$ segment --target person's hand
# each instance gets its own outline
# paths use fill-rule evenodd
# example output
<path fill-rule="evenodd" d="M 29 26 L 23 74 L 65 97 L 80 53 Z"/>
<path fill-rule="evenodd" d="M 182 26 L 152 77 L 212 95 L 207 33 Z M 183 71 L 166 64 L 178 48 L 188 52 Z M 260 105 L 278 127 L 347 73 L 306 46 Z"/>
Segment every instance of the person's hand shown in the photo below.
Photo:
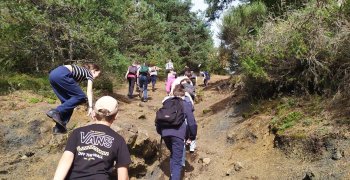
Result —
<path fill-rule="evenodd" d="M 188 139 L 186 141 L 186 145 L 191 144 L 192 140 Z"/>
<path fill-rule="evenodd" d="M 89 109 L 88 107 L 88 112 L 87 116 L 91 116 L 89 117 L 93 118 L 94 112 L 92 107 L 90 107 Z"/>

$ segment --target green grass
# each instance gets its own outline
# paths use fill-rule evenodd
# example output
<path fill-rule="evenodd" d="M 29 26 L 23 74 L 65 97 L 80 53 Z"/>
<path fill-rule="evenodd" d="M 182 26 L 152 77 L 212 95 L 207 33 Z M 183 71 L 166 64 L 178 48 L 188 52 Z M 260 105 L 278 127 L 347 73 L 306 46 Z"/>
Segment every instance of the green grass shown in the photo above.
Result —
<path fill-rule="evenodd" d="M 37 103 L 42 102 L 42 99 L 36 98 L 31 98 L 27 101 L 29 101 L 29 103 L 33 103 L 33 104 Z"/>
<path fill-rule="evenodd" d="M 274 129 L 278 131 L 276 132 L 283 132 L 287 129 L 292 127 L 300 121 L 304 116 L 305 115 L 301 112 L 297 111 L 293 111 L 283 116 L 277 116 L 272 119 L 271 124 L 272 124 Z"/>

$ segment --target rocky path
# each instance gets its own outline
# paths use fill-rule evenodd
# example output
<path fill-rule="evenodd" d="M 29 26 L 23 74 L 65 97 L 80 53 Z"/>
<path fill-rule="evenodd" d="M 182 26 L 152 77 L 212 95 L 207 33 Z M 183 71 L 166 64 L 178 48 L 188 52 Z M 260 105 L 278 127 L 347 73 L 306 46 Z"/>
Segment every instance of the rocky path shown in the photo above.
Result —
<path fill-rule="evenodd" d="M 283 150 L 276 147 L 276 136 L 270 132 L 268 127 L 272 117 L 267 114 L 256 114 L 249 118 L 243 118 L 242 114 L 249 106 L 248 102 L 239 101 L 237 95 L 232 93 L 228 86 L 229 76 L 214 76 L 213 76 L 209 87 L 198 86 L 199 101 L 195 104 L 195 115 L 198 125 L 197 149 L 194 154 L 187 153 L 187 158 L 184 176 L 187 180 L 250 179 L 350 179 L 349 152 L 350 142 L 348 136 L 337 138 L 330 138 L 318 159 L 308 160 L 309 154 L 302 154 L 300 150 L 308 146 L 309 138 L 304 141 L 288 141 L 288 137 L 284 137 L 285 148 L 292 148 L 288 154 Z M 50 132 L 54 123 L 46 117 L 45 112 L 57 105 L 48 103 L 40 96 L 27 92 L 19 91 L 6 96 L 0 96 L 0 180 L 15 179 L 52 179 L 53 175 L 63 151 L 68 134 L 55 136 Z M 169 153 L 163 145 L 163 156 L 159 162 L 157 154 L 160 136 L 155 131 L 154 120 L 156 110 L 161 107 L 161 101 L 165 96 L 164 81 L 158 81 L 155 92 L 149 91 L 149 102 L 143 102 L 137 97 L 131 100 L 126 98 L 127 90 L 126 84 L 114 91 L 111 95 L 117 98 L 120 103 L 120 109 L 117 121 L 113 124 L 112 128 L 119 132 L 126 140 L 131 150 L 133 163 L 129 169 L 133 179 L 157 179 L 164 180 L 169 178 Z M 70 131 L 77 127 L 83 126 L 91 122 L 84 107 L 80 106 L 75 110 L 71 120 L 68 125 Z M 36 103 L 32 102 L 33 98 L 43 100 Z"/>
<path fill-rule="evenodd" d="M 197 82 L 201 85 L 197 87 L 197 91 L 200 97 L 200 101 L 195 103 L 195 116 L 199 127 L 198 132 L 197 151 L 193 154 L 188 154 L 187 160 L 185 177 L 194 178 L 200 174 L 207 168 L 210 162 L 212 160 L 205 154 L 225 154 L 218 151 L 226 149 L 221 145 L 225 143 L 226 133 L 231 126 L 234 119 L 221 118 L 221 116 L 227 116 L 226 105 L 231 97 L 230 91 L 223 89 L 219 90 L 218 87 L 222 81 L 226 81 L 230 78 L 227 76 L 213 76 L 210 85 L 205 88 L 201 86 L 202 82 L 200 78 Z M 161 107 L 161 102 L 166 95 L 165 90 L 165 84 L 163 80 L 156 83 L 156 92 L 149 91 L 149 101 L 145 103 L 139 101 L 141 100 L 137 97 L 131 100 L 124 98 L 127 93 L 127 87 L 117 90 L 115 96 L 118 97 L 121 102 L 119 120 L 116 126 L 120 126 L 123 124 L 130 124 L 136 127 L 141 131 L 147 132 L 150 137 L 159 140 L 160 136 L 156 133 L 154 123 L 155 113 L 157 109 Z M 162 168 L 160 170 L 153 166 L 156 175 L 145 177 L 152 179 L 167 179 L 168 177 L 167 167 Z M 162 162 L 158 162 L 163 166 L 167 166 L 168 161 L 165 157 Z M 212 124 L 208 124 L 213 119 L 218 119 L 217 123 Z M 217 109 L 211 107 L 216 104 L 219 108 Z M 220 111 L 225 110 L 221 114 L 217 115 Z M 204 128 L 209 125 L 211 128 Z"/>

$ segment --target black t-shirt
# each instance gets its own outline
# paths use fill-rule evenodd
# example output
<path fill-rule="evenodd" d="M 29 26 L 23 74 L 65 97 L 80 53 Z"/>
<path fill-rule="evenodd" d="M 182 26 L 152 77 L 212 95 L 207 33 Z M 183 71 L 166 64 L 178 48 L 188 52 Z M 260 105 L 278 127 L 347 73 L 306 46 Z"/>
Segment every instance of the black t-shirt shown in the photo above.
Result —
<path fill-rule="evenodd" d="M 100 124 L 93 124 L 87 126 L 78 128 L 73 131 L 68 140 L 65 150 L 70 151 L 74 154 L 74 158 L 73 163 L 67 175 L 66 179 L 109 179 L 110 173 L 112 173 L 114 163 L 119 166 L 127 165 L 131 163 L 130 154 L 124 139 L 118 134 L 108 126 Z"/>

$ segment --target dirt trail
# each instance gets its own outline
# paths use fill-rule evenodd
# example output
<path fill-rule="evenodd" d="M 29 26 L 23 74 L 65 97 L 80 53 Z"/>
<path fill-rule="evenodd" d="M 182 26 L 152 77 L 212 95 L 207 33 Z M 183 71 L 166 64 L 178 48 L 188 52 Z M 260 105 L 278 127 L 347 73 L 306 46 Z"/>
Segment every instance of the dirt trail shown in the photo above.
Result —
<path fill-rule="evenodd" d="M 213 75 L 209 87 L 198 87 L 198 92 L 201 96 L 201 101 L 195 104 L 195 115 L 198 125 L 197 151 L 193 154 L 187 154 L 187 159 L 185 171 L 185 179 L 201 180 L 213 179 L 304 179 L 308 172 L 312 176 L 315 172 L 317 179 L 347 179 L 350 175 L 348 148 L 344 148 L 343 158 L 336 161 L 329 158 L 312 162 L 302 158 L 289 158 L 279 149 L 274 147 L 274 135 L 270 133 L 268 128 L 271 117 L 267 115 L 256 115 L 248 119 L 242 118 L 242 113 L 249 105 L 243 101 L 239 104 L 234 103 L 237 97 L 233 96 L 231 91 L 224 84 L 230 78 L 226 76 L 219 76 Z M 7 96 L 0 96 L 0 144 L 0 179 L 51 179 L 63 150 L 68 135 L 53 136 L 50 131 L 54 123 L 44 115 L 47 110 L 56 106 L 45 102 L 35 103 L 30 103 L 29 99 L 35 97 L 40 98 L 40 96 L 21 91 L 13 93 Z M 122 128 L 129 129 L 135 127 L 138 132 L 142 132 L 152 139 L 159 140 L 159 135 L 155 132 L 154 120 L 156 110 L 161 107 L 161 101 L 165 96 L 164 81 L 158 81 L 155 92 L 149 91 L 149 101 L 144 103 L 137 97 L 131 100 L 126 98 L 127 90 L 127 84 L 111 95 L 117 98 L 120 103 L 120 111 L 118 119 L 112 128 L 117 130 Z M 162 162 L 152 161 L 147 169 L 145 176 L 136 179 L 168 179 L 168 159 L 163 156 Z M 75 110 L 68 127 L 70 130 L 91 122 L 82 106 Z M 345 141 L 345 147 L 349 147 L 349 140 Z M 202 84 L 200 79 L 198 84 Z"/>

